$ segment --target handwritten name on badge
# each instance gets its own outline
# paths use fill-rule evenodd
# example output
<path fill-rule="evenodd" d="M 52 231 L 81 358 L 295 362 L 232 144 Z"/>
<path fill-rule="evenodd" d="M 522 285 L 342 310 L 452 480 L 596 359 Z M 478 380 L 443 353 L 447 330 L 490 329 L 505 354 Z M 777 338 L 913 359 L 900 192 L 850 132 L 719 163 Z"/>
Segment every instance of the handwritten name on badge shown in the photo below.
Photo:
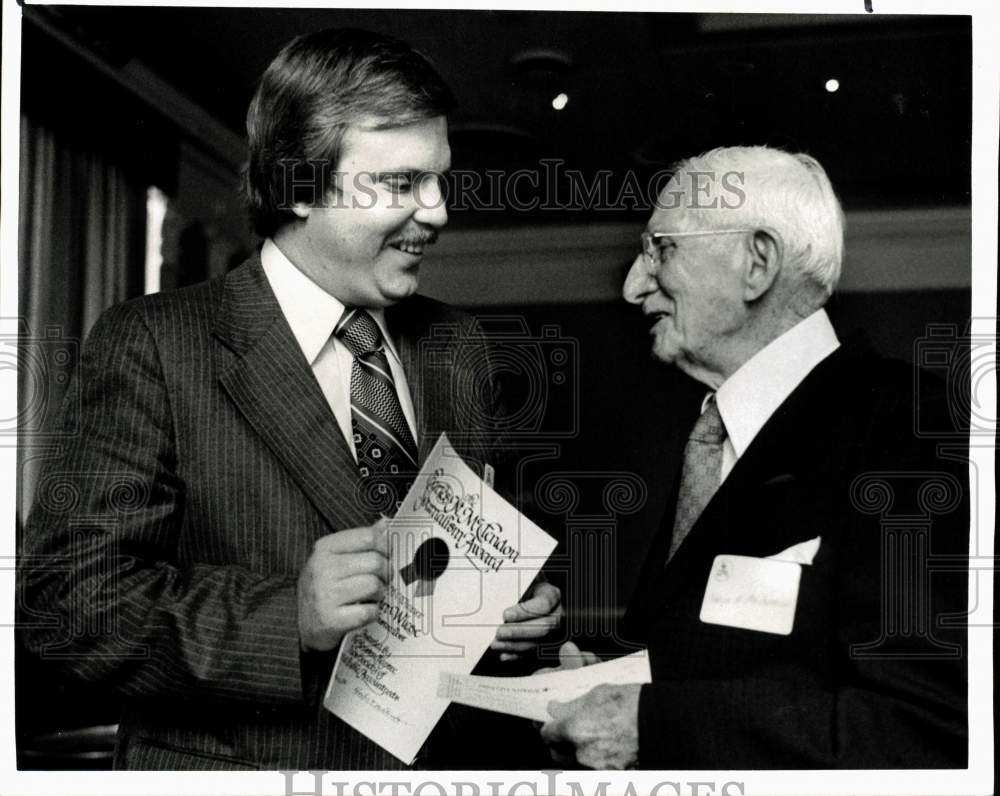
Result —
<path fill-rule="evenodd" d="M 801 564 L 736 555 L 720 555 L 715 558 L 709 575 L 700 615 L 701 622 L 789 636 L 793 627 L 801 574 Z"/>

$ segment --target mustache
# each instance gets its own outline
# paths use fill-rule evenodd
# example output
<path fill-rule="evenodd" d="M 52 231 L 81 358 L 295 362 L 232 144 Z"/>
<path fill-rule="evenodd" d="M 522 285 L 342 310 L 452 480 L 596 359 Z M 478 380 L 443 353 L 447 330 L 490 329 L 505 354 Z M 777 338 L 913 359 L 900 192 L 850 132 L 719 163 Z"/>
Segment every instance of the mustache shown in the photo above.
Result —
<path fill-rule="evenodd" d="M 425 246 L 435 244 L 438 239 L 438 232 L 434 230 L 424 232 L 412 232 L 404 235 L 392 241 L 392 245 Z"/>

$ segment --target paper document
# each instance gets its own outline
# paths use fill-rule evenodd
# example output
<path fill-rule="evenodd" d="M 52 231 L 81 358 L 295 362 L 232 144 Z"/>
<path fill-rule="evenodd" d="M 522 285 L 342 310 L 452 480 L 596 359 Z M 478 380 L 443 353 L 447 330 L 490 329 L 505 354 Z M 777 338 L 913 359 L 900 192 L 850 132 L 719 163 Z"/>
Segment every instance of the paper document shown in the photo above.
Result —
<path fill-rule="evenodd" d="M 527 519 L 485 483 L 462 461 L 442 435 L 389 526 L 390 578 L 377 621 L 344 637 L 324 701 L 325 708 L 409 765 L 450 702 L 437 694 L 440 673 L 468 674 L 493 640 L 504 610 L 518 602 L 556 546 L 555 540 Z"/>
<path fill-rule="evenodd" d="M 617 684 L 641 684 L 651 682 L 648 654 L 645 650 L 605 662 L 570 670 L 563 670 L 521 677 L 490 677 L 440 672 L 438 695 L 459 703 L 543 722 L 551 719 L 546 706 L 551 700 L 568 701 L 583 695 L 596 686 L 604 683 Z"/>

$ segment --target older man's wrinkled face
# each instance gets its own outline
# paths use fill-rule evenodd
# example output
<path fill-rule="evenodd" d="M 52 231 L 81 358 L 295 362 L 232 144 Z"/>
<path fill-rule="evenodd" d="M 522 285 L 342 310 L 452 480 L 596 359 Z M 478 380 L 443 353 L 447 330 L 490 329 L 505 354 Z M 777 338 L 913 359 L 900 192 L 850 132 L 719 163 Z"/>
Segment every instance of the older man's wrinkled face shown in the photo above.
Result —
<path fill-rule="evenodd" d="M 663 253 L 662 264 L 650 263 L 642 253 L 634 261 L 623 287 L 624 299 L 640 307 L 650 322 L 654 356 L 665 363 L 677 365 L 681 370 L 700 380 L 707 374 L 723 373 L 727 344 L 743 325 L 745 312 L 742 296 L 741 263 L 742 237 L 734 234 L 686 235 L 662 239 Z M 699 229 L 686 217 L 683 209 L 661 209 L 654 212 L 647 226 L 647 232 L 708 232 Z"/>

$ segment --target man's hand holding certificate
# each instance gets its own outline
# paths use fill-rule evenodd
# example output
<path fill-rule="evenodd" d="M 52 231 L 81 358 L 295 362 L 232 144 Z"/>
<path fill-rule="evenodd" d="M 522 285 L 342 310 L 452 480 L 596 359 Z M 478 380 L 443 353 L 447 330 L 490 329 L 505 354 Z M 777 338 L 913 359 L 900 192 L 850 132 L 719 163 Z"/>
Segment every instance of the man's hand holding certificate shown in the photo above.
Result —
<path fill-rule="evenodd" d="M 345 636 L 324 702 L 330 711 L 404 761 L 410 764 L 450 701 L 437 693 L 441 673 L 467 675 L 494 640 L 507 608 L 516 604 L 534 580 L 557 543 L 522 515 L 474 473 L 441 437 L 388 528 L 389 568 L 386 588 L 375 620 Z M 540 588 L 531 597 L 549 606 L 553 598 Z"/>
<path fill-rule="evenodd" d="M 298 582 L 299 628 L 302 649 L 324 651 L 335 649 L 347 632 L 367 624 L 377 618 L 389 564 L 384 554 L 387 528 L 386 521 L 381 520 L 372 526 L 347 529 L 320 538 L 315 544 L 313 552 L 302 571 Z"/>

